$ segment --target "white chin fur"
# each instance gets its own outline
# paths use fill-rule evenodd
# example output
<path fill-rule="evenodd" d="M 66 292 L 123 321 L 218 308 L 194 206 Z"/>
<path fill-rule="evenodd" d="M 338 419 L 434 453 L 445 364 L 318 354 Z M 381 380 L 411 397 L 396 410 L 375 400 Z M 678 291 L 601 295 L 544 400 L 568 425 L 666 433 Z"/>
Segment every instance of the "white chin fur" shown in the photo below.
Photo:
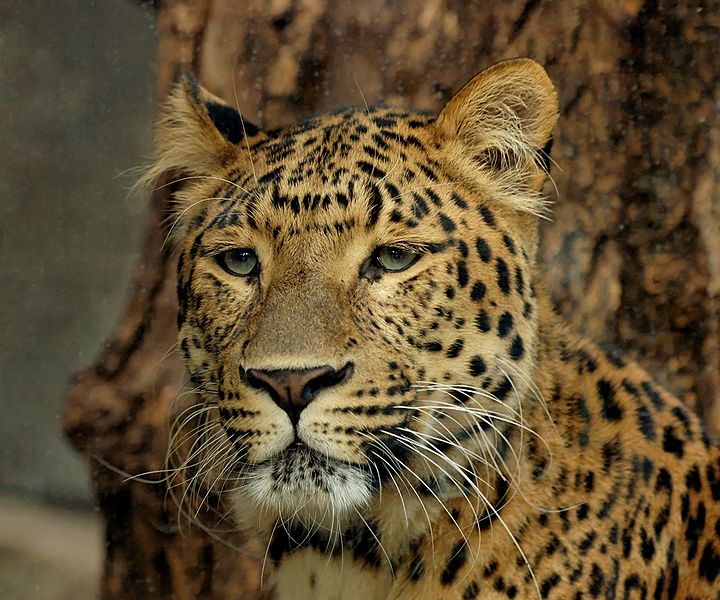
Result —
<path fill-rule="evenodd" d="M 330 528 L 355 515 L 356 511 L 368 505 L 372 495 L 368 476 L 357 467 L 319 456 L 305 447 L 292 449 L 271 460 L 255 465 L 238 491 L 242 498 L 237 498 L 236 509 L 241 520 L 245 520 L 249 515 L 243 513 L 252 507 L 257 509 L 257 514 L 274 519 L 280 517 L 283 521 L 296 520 L 306 525 L 315 524 Z"/>

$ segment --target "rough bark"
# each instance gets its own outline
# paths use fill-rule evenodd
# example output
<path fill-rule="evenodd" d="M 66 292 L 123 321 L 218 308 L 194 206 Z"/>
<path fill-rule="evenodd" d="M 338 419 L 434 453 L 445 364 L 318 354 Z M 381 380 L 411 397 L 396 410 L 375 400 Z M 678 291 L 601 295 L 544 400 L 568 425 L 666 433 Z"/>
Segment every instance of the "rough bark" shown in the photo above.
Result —
<path fill-rule="evenodd" d="M 436 111 L 465 80 L 487 65 L 510 56 L 532 56 L 546 66 L 558 89 L 562 112 L 553 152 L 557 195 L 553 221 L 544 225 L 541 256 L 558 310 L 582 332 L 610 342 L 638 360 L 703 416 L 712 435 L 720 433 L 720 68 L 720 1 L 672 3 L 638 0 L 469 2 L 458 0 L 332 2 L 328 0 L 170 0 L 156 3 L 159 36 L 158 91 L 161 98 L 181 73 L 191 71 L 214 93 L 237 102 L 248 118 L 269 128 L 336 105 L 382 102 Z M 195 527 L 180 531 L 178 515 L 162 484 L 128 483 L 119 471 L 136 474 L 161 468 L 165 457 L 168 423 L 184 374 L 178 355 L 170 352 L 175 340 L 174 254 L 164 246 L 167 196 L 158 192 L 152 199 L 144 253 L 126 314 L 98 365 L 78 375 L 69 396 L 64 426 L 71 441 L 90 459 L 99 505 L 106 519 L 108 551 L 103 589 L 104 598 L 257 598 L 260 553 L 235 551 Z"/>

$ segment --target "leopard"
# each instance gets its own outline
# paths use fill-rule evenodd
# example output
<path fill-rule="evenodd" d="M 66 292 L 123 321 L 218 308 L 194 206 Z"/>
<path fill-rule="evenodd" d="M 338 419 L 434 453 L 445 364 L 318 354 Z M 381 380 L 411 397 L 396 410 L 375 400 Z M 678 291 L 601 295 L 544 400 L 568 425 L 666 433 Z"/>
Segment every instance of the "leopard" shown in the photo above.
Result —
<path fill-rule="evenodd" d="M 155 156 L 146 181 L 165 181 L 172 200 L 170 240 L 177 253 L 178 345 L 187 367 L 192 397 L 170 444 L 186 453 L 178 468 L 199 503 L 216 497 L 236 530 L 257 541 L 264 588 L 279 599 L 464 600 L 634 598 L 720 600 L 720 448 L 709 439 L 699 418 L 643 369 L 606 344 L 597 344 L 577 334 L 555 310 L 537 258 L 541 222 L 549 213 L 550 148 L 559 114 L 557 93 L 544 67 L 530 58 L 504 60 L 478 73 L 436 113 L 380 106 L 339 109 L 275 129 L 261 129 L 187 75 L 173 89 L 157 123 Z"/>

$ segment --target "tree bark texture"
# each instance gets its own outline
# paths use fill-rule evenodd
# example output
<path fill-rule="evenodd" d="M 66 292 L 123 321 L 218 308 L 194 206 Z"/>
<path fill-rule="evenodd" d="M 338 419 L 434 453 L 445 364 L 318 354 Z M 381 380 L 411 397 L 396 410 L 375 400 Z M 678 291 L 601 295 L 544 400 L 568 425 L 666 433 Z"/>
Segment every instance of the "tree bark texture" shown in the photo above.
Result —
<path fill-rule="evenodd" d="M 159 38 L 158 93 L 161 98 L 182 73 L 193 72 L 210 91 L 238 104 L 247 118 L 264 127 L 274 127 L 334 106 L 381 102 L 437 111 L 455 90 L 479 70 L 503 58 L 528 55 L 545 65 L 558 90 L 562 112 L 553 151 L 556 198 L 553 220 L 543 225 L 541 257 L 558 310 L 579 330 L 596 339 L 607 340 L 639 362 L 702 415 L 712 436 L 720 435 L 720 229 L 720 1 L 663 3 L 651 0 L 542 1 L 374 0 L 347 2 L 317 0 L 168 0 L 156 3 Z M 144 252 L 126 313 L 98 364 L 78 375 L 70 392 L 65 419 L 66 434 L 90 461 L 97 498 L 107 524 L 107 555 L 103 598 L 257 598 L 262 551 L 237 551 L 195 527 L 184 527 L 162 484 L 128 483 L 119 471 L 135 474 L 162 468 L 174 403 L 185 377 L 175 344 L 175 255 L 163 243 L 166 235 L 167 195 L 161 190 L 152 197 Z M 230 544 L 239 545 L 244 541 L 225 535 Z"/>

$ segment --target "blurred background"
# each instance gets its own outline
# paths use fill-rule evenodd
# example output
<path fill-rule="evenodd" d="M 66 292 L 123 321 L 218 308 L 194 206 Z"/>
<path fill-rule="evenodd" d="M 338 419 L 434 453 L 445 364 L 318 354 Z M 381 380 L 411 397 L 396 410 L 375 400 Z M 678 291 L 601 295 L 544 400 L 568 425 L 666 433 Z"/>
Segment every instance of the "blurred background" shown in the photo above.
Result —
<path fill-rule="evenodd" d="M 153 11 L 129 0 L 22 0 L 1 0 L 0 11 L 0 119 L 3 142 L 0 151 L 0 408 L 0 598 L 79 599 L 95 597 L 101 558 L 101 528 L 93 510 L 87 467 L 59 430 L 70 375 L 95 361 L 118 319 L 125 299 L 133 266 L 139 255 L 145 212 L 142 200 L 126 195 L 133 178 L 125 172 L 144 163 L 151 149 L 151 128 L 154 106 L 156 37 Z"/>

